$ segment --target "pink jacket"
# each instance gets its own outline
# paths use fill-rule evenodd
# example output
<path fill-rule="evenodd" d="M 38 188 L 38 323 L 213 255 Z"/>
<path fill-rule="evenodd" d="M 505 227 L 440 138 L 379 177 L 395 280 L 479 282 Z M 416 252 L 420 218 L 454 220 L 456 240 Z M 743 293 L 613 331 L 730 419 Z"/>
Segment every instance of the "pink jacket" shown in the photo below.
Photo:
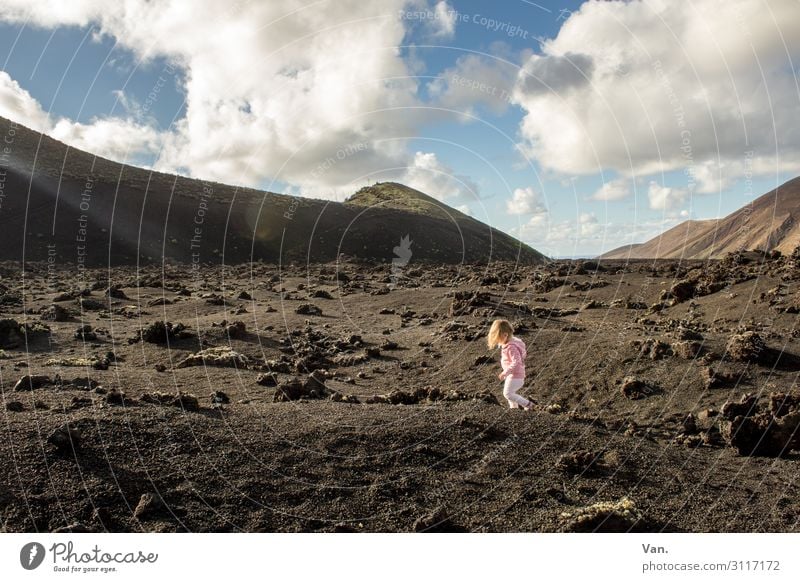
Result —
<path fill-rule="evenodd" d="M 525 343 L 519 338 L 512 336 L 511 340 L 501 348 L 501 366 L 505 377 L 520 378 L 525 378 L 525 360 L 527 353 Z"/>

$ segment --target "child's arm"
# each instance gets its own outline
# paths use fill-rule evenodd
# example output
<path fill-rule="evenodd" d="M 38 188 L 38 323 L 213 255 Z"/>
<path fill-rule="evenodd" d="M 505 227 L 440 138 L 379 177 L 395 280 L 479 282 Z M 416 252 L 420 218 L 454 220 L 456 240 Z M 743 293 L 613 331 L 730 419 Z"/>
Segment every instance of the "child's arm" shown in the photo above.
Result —
<path fill-rule="evenodd" d="M 506 376 L 507 372 L 507 366 L 504 364 L 503 357 L 506 348 L 504 346 L 502 347 L 501 348 L 501 371 L 498 377 L 500 380 L 504 380 Z"/>
<path fill-rule="evenodd" d="M 510 345 L 508 349 L 509 349 L 509 364 L 507 370 L 504 370 L 504 377 L 510 371 L 515 369 L 522 364 L 521 352 L 518 347 L 514 345 Z"/>

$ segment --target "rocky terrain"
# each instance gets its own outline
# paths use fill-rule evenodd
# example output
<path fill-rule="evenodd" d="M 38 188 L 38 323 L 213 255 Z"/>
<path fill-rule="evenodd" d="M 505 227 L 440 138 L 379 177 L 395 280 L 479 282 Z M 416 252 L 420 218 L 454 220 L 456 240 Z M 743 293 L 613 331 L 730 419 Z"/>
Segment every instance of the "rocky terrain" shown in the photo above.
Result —
<path fill-rule="evenodd" d="M 800 531 L 799 455 L 800 254 L 733 253 L 718 261 L 555 261 L 535 266 L 506 262 L 445 265 L 411 260 L 399 271 L 372 261 L 253 263 L 221 267 L 165 264 L 87 268 L 79 271 L 54 261 L 0 264 L 0 384 L 2 391 L 0 529 L 22 531 Z M 509 318 L 528 347 L 526 395 L 537 403 L 534 412 L 508 409 L 501 395 L 498 354 L 486 349 L 485 333 L 494 317 Z"/>

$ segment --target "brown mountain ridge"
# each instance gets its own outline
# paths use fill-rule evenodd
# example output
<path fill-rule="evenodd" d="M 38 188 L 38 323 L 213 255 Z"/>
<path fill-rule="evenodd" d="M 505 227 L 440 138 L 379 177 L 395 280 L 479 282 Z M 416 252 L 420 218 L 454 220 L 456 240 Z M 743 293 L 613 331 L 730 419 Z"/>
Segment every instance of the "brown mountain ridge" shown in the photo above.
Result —
<path fill-rule="evenodd" d="M 777 251 L 789 255 L 800 243 L 800 178 L 794 178 L 725 217 L 718 219 L 686 221 L 643 243 L 623 246 L 600 256 L 604 259 L 720 259 L 731 252 L 746 250 L 757 250 L 765 252 Z"/>

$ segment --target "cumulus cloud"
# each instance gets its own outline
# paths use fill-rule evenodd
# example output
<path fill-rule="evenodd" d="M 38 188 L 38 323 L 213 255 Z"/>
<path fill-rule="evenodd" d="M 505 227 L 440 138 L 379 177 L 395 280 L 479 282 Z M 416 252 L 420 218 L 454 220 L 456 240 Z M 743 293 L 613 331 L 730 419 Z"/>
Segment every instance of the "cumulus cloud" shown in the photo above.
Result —
<path fill-rule="evenodd" d="M 165 58 L 181 68 L 186 114 L 163 134 L 155 168 L 223 182 L 258 185 L 272 179 L 320 192 L 355 181 L 379 169 L 403 167 L 416 163 L 397 136 L 413 137 L 421 120 L 411 107 L 418 106 L 417 85 L 397 47 L 402 45 L 406 30 L 397 15 L 405 0 L 389 0 L 379 3 L 346 0 L 299 7 L 295 0 L 251 1 L 229 9 L 212 0 L 152 2 L 141 0 L 113 3 L 92 0 L 54 5 L 48 1 L 9 0 L 0 4 L 0 20 L 54 28 L 58 26 L 95 26 L 98 35 L 110 36 L 139 59 Z M 60 135 L 74 144 L 104 155 L 128 149 L 152 150 L 155 138 L 147 126 L 134 127 L 130 121 L 103 119 L 90 128 L 64 122 L 58 126 Z M 17 117 L 22 123 L 43 119 L 34 108 Z M 434 10 L 446 12 L 447 5 L 440 2 Z M 5 81 L 3 95 L 15 88 Z M 134 104 L 137 95 L 125 95 Z"/>
<path fill-rule="evenodd" d="M 428 86 L 429 95 L 437 105 L 461 111 L 473 115 L 476 105 L 483 105 L 496 114 L 503 114 L 509 107 L 519 67 L 499 56 L 470 54 L 458 58 L 454 66 L 445 70 L 434 80 Z"/>
<path fill-rule="evenodd" d="M 600 201 L 616 201 L 625 199 L 629 197 L 631 193 L 630 184 L 630 180 L 619 178 L 611 181 L 604 182 L 600 188 L 590 197 L 590 199 Z"/>
<path fill-rule="evenodd" d="M 563 220 L 554 220 L 547 214 L 534 215 L 529 221 L 511 230 L 512 234 L 549 256 L 596 256 L 621 246 L 651 239 L 665 230 L 674 226 L 684 218 L 670 216 L 657 220 L 647 220 L 627 222 L 604 222 L 593 213 L 580 213 L 575 219 Z"/>
<path fill-rule="evenodd" d="M 569 174 L 592 174 L 609 169 L 642 175 L 697 166 L 700 175 L 711 161 L 727 164 L 730 171 L 736 171 L 747 154 L 752 151 L 752 171 L 800 170 L 800 103 L 793 64 L 800 60 L 800 13 L 796 0 L 695 0 L 680 10 L 666 2 L 647 0 L 640 2 L 586 2 L 565 21 L 556 37 L 543 43 L 541 53 L 530 56 L 519 76 L 512 99 L 526 111 L 520 128 L 525 152 L 537 158 L 545 168 Z M 717 189 L 707 181 L 697 184 L 701 190 Z M 696 186 L 687 178 L 687 188 Z"/>
<path fill-rule="evenodd" d="M 116 161 L 125 162 L 144 156 L 156 154 L 162 145 L 159 133 L 151 126 L 137 123 L 128 118 L 98 117 L 85 124 L 71 121 L 63 118 L 56 120 L 42 108 L 39 102 L 35 99 L 4 71 L 0 71 L 0 116 L 22 123 L 26 126 L 49 135 L 56 139 L 74 147 L 97 153 Z"/>
<path fill-rule="evenodd" d="M 138 124 L 129 119 L 111 118 L 93 118 L 89 124 L 82 124 L 63 119 L 59 120 L 49 132 L 52 137 L 74 147 L 95 153 L 101 153 L 106 157 L 120 162 L 134 161 L 141 156 L 148 156 L 157 154 L 160 150 L 162 143 L 161 136 L 157 130 L 150 126 Z"/>
<path fill-rule="evenodd" d="M 576 53 L 567 53 L 563 55 L 542 56 L 534 54 L 529 57 L 519 74 L 519 91 L 526 95 L 531 95 L 552 93 L 563 94 L 573 88 L 585 87 L 589 83 L 594 67 L 592 57 L 584 54 Z"/>
<path fill-rule="evenodd" d="M 4 71 L 0 71 L 0 116 L 19 122 L 38 131 L 42 132 L 51 130 L 51 121 L 49 116 L 35 99 Z"/>
<path fill-rule="evenodd" d="M 689 195 L 688 191 L 684 189 L 668 187 L 660 184 L 651 180 L 648 190 L 649 207 L 654 210 L 665 211 L 669 211 L 677 209 L 685 203 Z"/>
<path fill-rule="evenodd" d="M 510 200 L 506 203 L 507 212 L 512 215 L 519 215 L 535 213 L 540 214 L 547 211 L 546 210 L 541 200 L 539 193 L 530 187 L 520 188 L 515 189 Z"/>
<path fill-rule="evenodd" d="M 446 38 L 451 38 L 455 35 L 456 19 L 456 11 L 444 0 L 440 0 L 435 6 L 434 10 L 435 16 L 435 22 L 439 24 L 434 30 L 434 35 Z"/>
<path fill-rule="evenodd" d="M 402 182 L 411 187 L 421 191 L 441 201 L 452 203 L 458 201 L 477 199 L 479 195 L 479 187 L 472 179 L 463 175 L 456 175 L 450 167 L 439 161 L 435 153 L 418 151 L 401 178 Z"/>

